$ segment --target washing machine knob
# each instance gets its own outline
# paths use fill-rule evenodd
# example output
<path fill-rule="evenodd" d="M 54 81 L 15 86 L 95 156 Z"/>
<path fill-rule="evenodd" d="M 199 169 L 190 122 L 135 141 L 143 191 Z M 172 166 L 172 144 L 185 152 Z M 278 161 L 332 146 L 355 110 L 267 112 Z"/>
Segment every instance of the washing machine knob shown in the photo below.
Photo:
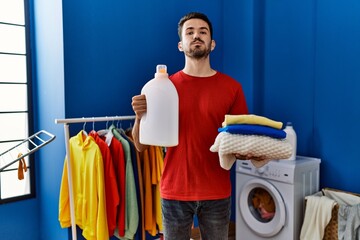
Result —
<path fill-rule="evenodd" d="M 263 174 L 266 170 L 266 168 L 264 167 L 259 167 L 261 168 L 257 168 L 257 172 L 260 174 Z"/>

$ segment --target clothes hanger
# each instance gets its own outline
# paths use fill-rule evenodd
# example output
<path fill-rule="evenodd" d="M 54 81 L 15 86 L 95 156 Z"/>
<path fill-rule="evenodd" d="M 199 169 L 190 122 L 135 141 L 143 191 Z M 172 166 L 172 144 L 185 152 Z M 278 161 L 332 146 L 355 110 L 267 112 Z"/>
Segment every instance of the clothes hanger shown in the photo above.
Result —
<path fill-rule="evenodd" d="M 98 130 L 97 132 L 99 136 L 105 136 L 109 131 L 108 125 L 109 121 L 107 119 L 106 123 L 106 128 L 104 129 Z M 107 118 L 107 116 L 105 117 Z"/>
<path fill-rule="evenodd" d="M 106 123 L 106 129 L 104 129 L 97 131 L 97 134 L 102 137 L 105 137 L 104 141 L 105 141 L 108 146 L 110 146 L 113 136 L 113 133 L 110 131 L 109 130 L 108 123 L 109 125 L 109 120 L 107 120 Z M 113 121 L 114 123 L 114 120 Z"/>
<path fill-rule="evenodd" d="M 123 129 L 122 125 L 122 121 L 120 120 L 118 120 L 116 127 L 116 128 L 119 132 L 123 132 L 124 134 L 125 130 L 126 129 Z"/>
<path fill-rule="evenodd" d="M 122 128 L 122 123 L 119 119 L 116 124 L 116 127 L 117 129 Z M 120 123 L 120 128 L 119 126 Z"/>
<path fill-rule="evenodd" d="M 86 124 L 86 120 L 83 125 L 82 133 L 83 133 L 87 138 L 88 134 L 85 129 Z"/>
<path fill-rule="evenodd" d="M 97 135 L 97 132 L 95 130 L 95 121 L 93 116 L 92 118 L 93 120 L 92 125 L 92 129 L 90 133 L 96 133 Z"/>

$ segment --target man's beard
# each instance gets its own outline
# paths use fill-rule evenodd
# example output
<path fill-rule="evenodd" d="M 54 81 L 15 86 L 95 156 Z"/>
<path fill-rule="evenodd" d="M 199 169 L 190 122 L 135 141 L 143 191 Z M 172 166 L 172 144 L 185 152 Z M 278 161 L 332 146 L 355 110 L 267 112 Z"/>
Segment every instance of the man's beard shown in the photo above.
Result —
<path fill-rule="evenodd" d="M 211 43 L 207 45 L 205 49 L 202 49 L 198 47 L 196 47 L 193 49 L 192 50 L 190 46 L 190 50 L 185 52 L 186 56 L 190 57 L 191 58 L 197 59 L 197 60 L 208 57 L 211 51 Z"/>

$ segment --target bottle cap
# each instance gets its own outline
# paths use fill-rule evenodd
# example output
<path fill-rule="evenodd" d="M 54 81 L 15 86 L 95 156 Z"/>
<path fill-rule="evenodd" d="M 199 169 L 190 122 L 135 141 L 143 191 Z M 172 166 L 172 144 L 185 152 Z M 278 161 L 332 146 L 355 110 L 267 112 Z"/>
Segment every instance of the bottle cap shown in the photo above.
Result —
<path fill-rule="evenodd" d="M 167 66 L 162 64 L 158 64 L 160 65 L 157 65 L 156 70 L 157 73 L 167 73 Z"/>

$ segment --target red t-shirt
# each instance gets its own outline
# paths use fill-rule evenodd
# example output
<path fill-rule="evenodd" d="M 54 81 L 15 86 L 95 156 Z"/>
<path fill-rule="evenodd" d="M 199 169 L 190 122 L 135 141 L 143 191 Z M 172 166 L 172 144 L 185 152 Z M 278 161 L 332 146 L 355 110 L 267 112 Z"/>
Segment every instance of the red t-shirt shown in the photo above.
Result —
<path fill-rule="evenodd" d="M 168 147 L 164 162 L 164 169 L 161 181 L 161 197 L 165 199 L 188 201 L 196 201 L 221 199 L 229 197 L 231 194 L 230 172 L 220 167 L 218 153 L 214 153 L 209 150 L 213 143 L 218 133 L 218 129 L 224 120 L 225 114 L 247 114 L 248 112 L 245 97 L 241 85 L 234 79 L 222 73 L 218 72 L 214 75 L 210 77 L 196 77 L 190 76 L 180 71 L 169 77 L 176 87 L 179 97 L 179 144 L 175 147 Z"/>

